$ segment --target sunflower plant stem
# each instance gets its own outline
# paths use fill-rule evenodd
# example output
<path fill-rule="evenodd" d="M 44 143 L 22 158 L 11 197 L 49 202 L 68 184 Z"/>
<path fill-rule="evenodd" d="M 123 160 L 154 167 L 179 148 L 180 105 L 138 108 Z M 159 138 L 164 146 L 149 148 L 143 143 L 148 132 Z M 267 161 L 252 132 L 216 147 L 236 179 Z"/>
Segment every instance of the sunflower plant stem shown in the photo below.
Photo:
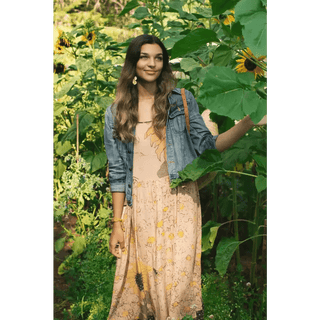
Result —
<path fill-rule="evenodd" d="M 250 282 L 254 285 L 256 285 L 257 280 L 256 277 L 256 267 L 257 255 L 258 243 L 258 239 L 254 237 L 253 242 L 252 253 L 252 257 L 250 273 Z M 259 211 L 260 194 L 258 192 L 257 194 L 256 203 L 254 215 L 254 222 L 256 226 L 258 225 Z M 259 232 L 259 227 L 256 227 L 256 229 L 254 235 L 254 236 L 258 236 Z"/>
<path fill-rule="evenodd" d="M 239 237 L 238 218 L 237 204 L 236 187 L 236 179 L 234 173 L 232 176 L 232 189 L 233 207 L 234 226 L 235 237 L 236 241 L 239 241 Z M 239 245 L 238 248 L 236 250 L 236 260 L 238 266 L 240 263 L 240 254 Z"/>
<path fill-rule="evenodd" d="M 224 170 L 223 172 L 227 173 L 231 173 L 240 174 L 253 177 L 255 178 L 258 176 L 256 175 L 251 174 L 238 171 Z"/>

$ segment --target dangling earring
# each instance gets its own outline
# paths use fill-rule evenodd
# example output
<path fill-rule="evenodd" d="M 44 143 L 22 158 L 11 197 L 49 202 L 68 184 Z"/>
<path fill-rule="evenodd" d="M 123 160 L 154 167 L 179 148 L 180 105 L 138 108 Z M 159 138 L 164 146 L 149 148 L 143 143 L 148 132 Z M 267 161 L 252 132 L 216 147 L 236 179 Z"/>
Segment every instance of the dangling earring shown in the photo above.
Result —
<path fill-rule="evenodd" d="M 136 75 L 133 79 L 132 83 L 134 84 L 132 85 L 136 85 L 137 83 L 137 77 Z"/>

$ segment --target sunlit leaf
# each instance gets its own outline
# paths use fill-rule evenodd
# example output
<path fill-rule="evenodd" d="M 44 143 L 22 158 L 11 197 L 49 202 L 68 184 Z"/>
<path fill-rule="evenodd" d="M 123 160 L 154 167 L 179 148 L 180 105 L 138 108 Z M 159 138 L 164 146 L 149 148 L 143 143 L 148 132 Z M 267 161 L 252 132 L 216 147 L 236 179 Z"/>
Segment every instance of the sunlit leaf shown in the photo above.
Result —
<path fill-rule="evenodd" d="M 183 58 L 180 63 L 182 69 L 186 72 L 193 70 L 194 68 L 201 67 L 199 63 L 193 59 L 191 58 Z"/>
<path fill-rule="evenodd" d="M 55 177 L 56 179 L 60 179 L 63 173 L 66 169 L 66 165 L 64 165 L 61 159 L 58 159 L 55 164 L 54 168 L 55 172 Z"/>
<path fill-rule="evenodd" d="M 80 236 L 78 237 L 76 237 L 74 242 L 72 246 L 73 254 L 75 256 L 79 255 L 80 254 L 84 251 L 84 249 L 86 246 L 86 239 Z"/>
<path fill-rule="evenodd" d="M 64 85 L 60 91 L 54 95 L 55 100 L 56 99 L 59 99 L 63 97 L 64 95 L 68 93 L 68 92 L 80 78 L 80 76 L 74 76 L 65 84 Z"/>
<path fill-rule="evenodd" d="M 209 220 L 202 228 L 202 252 L 203 252 L 212 248 L 214 244 L 215 239 L 219 228 L 221 225 L 220 223 L 215 222 L 211 220 Z"/>
<path fill-rule="evenodd" d="M 61 238 L 56 241 L 54 247 L 55 245 L 55 249 L 56 253 L 60 252 L 63 248 L 65 243 L 66 238 L 64 237 L 62 238 Z"/>

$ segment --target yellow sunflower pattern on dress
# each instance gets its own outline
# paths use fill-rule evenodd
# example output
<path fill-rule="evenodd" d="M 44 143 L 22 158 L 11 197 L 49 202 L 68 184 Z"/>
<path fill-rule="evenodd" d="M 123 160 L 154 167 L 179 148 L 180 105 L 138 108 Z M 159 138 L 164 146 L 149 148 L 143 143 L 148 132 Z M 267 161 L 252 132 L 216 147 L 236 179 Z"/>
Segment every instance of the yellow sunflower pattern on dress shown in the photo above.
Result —
<path fill-rule="evenodd" d="M 203 309 L 201 291 L 201 210 L 197 183 L 191 181 L 174 189 L 170 189 L 166 160 L 165 140 L 160 141 L 149 124 L 142 123 L 137 125 L 136 132 L 137 141 L 134 146 L 133 185 L 133 205 L 125 207 L 123 214 L 126 218 L 124 222 L 125 234 L 125 251 L 117 261 L 112 300 L 108 320 L 133 319 L 181 320 L 184 316 L 189 315 L 198 320 L 203 319 Z"/>

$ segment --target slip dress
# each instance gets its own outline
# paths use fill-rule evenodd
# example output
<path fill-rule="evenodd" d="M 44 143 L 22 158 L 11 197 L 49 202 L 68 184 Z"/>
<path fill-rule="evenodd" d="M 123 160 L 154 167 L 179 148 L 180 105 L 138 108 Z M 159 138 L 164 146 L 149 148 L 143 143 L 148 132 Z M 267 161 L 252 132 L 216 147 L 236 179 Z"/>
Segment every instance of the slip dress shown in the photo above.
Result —
<path fill-rule="evenodd" d="M 136 129 L 136 140 L 134 144 L 132 206 L 125 206 L 122 215 L 124 229 L 125 250 L 120 252 L 121 258 L 117 259 L 112 299 L 108 320 L 130 319 L 163 320 L 181 320 L 184 316 L 189 315 L 198 320 L 203 319 L 203 307 L 201 291 L 201 209 L 197 182 L 188 182 L 173 189 L 170 186 L 166 156 L 166 139 L 161 140 L 156 136 L 151 121 L 137 123 Z"/>

